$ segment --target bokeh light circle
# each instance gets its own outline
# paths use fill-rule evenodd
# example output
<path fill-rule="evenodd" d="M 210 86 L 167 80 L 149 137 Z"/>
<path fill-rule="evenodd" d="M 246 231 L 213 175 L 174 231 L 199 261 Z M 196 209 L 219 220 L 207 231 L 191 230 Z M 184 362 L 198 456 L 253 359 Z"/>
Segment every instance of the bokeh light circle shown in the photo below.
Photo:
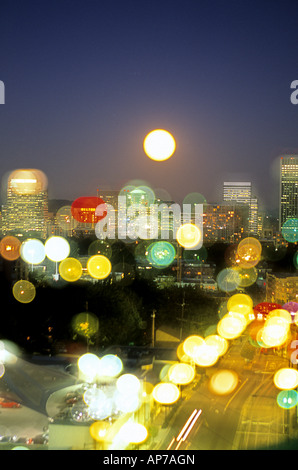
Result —
<path fill-rule="evenodd" d="M 287 241 L 291 243 L 296 243 L 298 240 L 298 218 L 293 218 L 286 220 L 281 229 L 281 231 L 283 238 Z"/>
<path fill-rule="evenodd" d="M 20 253 L 22 259 L 27 263 L 32 265 L 36 265 L 41 263 L 45 258 L 46 257 L 45 248 L 44 244 L 39 240 L 37 239 L 28 239 L 21 244 Z"/>
<path fill-rule="evenodd" d="M 207 344 L 205 341 L 204 344 L 199 347 L 196 351 L 196 352 L 192 357 L 192 358 L 197 365 L 201 367 L 209 367 L 215 364 L 218 360 L 219 356 L 217 347 L 216 347 L 212 344 Z"/>
<path fill-rule="evenodd" d="M 129 395 L 134 394 L 138 394 L 140 390 L 141 386 L 140 380 L 135 375 L 127 373 L 122 375 L 117 379 L 116 386 L 118 391 L 122 394 Z"/>
<path fill-rule="evenodd" d="M 210 335 L 205 338 L 205 343 L 210 346 L 211 346 L 216 349 L 218 356 L 222 356 L 226 353 L 229 346 L 229 344 L 227 340 L 219 335 L 213 334 L 214 335 Z"/>
<path fill-rule="evenodd" d="M 98 371 L 100 367 L 100 358 L 94 354 L 90 353 L 86 353 L 79 357 L 79 358 L 77 362 L 78 368 L 79 370 L 83 375 L 87 381 L 92 381 L 97 375 Z"/>
<path fill-rule="evenodd" d="M 18 280 L 13 286 L 13 295 L 18 302 L 26 304 L 29 303 L 34 300 L 34 299 L 36 295 L 36 289 L 34 285 L 30 282 L 26 280 Z"/>
<path fill-rule="evenodd" d="M 90 312 L 81 312 L 73 317 L 71 324 L 74 331 L 77 334 L 87 338 L 91 338 L 93 336 L 98 332 L 99 326 L 99 321 L 96 315 Z"/>
<path fill-rule="evenodd" d="M 296 369 L 290 368 L 282 368 L 277 371 L 274 376 L 273 380 L 276 387 L 283 390 L 290 390 L 298 387 L 298 372 Z"/>
<path fill-rule="evenodd" d="M 191 365 L 183 363 L 182 363 L 171 365 L 168 371 L 168 375 L 170 382 L 171 382 L 177 385 L 186 385 L 192 382 L 195 376 L 195 370 Z"/>
<path fill-rule="evenodd" d="M 96 240 L 92 242 L 91 243 L 88 248 L 88 255 L 90 256 L 101 255 L 105 256 L 110 259 L 112 255 L 112 247 L 110 243 L 109 243 L 105 240 Z"/>
<path fill-rule="evenodd" d="M 104 377 L 117 377 L 121 372 L 123 368 L 123 364 L 121 359 L 117 356 L 112 354 L 107 354 L 101 358 L 98 373 L 99 376 Z"/>
<path fill-rule="evenodd" d="M 228 293 L 232 292 L 238 288 L 241 282 L 240 276 L 238 271 L 232 268 L 225 268 L 219 272 L 216 279 L 218 287 L 221 291 Z"/>
<path fill-rule="evenodd" d="M 187 223 L 180 226 L 176 234 L 176 238 L 179 244 L 183 247 L 187 249 L 194 249 L 195 247 L 199 247 L 200 244 L 202 240 L 202 233 L 200 229 L 197 225 L 191 223 Z"/>
<path fill-rule="evenodd" d="M 163 129 L 157 129 L 148 133 L 145 138 L 143 143 L 143 147 L 146 155 L 151 159 L 155 161 L 162 161 L 166 160 L 171 157 L 174 153 L 176 149 L 176 143 L 174 138 L 171 133 Z"/>
<path fill-rule="evenodd" d="M 1 361 L 0 363 L 0 379 L 4 376 L 5 372 L 5 366 Z"/>
<path fill-rule="evenodd" d="M 59 262 L 68 257 L 68 256 L 70 252 L 70 246 L 68 242 L 65 238 L 58 236 L 53 236 L 49 238 L 48 238 L 45 243 L 45 251 L 46 255 L 50 260 L 55 262 Z"/>
<path fill-rule="evenodd" d="M 12 236 L 6 236 L 1 240 L 0 245 L 0 253 L 3 258 L 9 261 L 14 261 L 18 259 L 20 255 L 20 250 L 21 244 L 20 240 L 16 237 Z"/>
<path fill-rule="evenodd" d="M 296 390 L 281 390 L 277 396 L 277 403 L 281 408 L 286 409 L 290 409 L 295 407 L 298 403 L 298 394 Z"/>
<path fill-rule="evenodd" d="M 159 268 L 164 268 L 170 266 L 174 260 L 176 255 L 176 251 L 174 247 L 170 242 L 164 241 L 158 241 L 151 244 L 148 248 L 147 254 L 148 253 L 147 257 L 149 261 L 154 267 Z"/>
<path fill-rule="evenodd" d="M 59 265 L 59 272 L 62 278 L 67 281 L 70 282 L 74 282 L 80 279 L 80 278 L 82 274 L 82 265 L 80 261 L 74 258 L 65 258 Z"/>
<path fill-rule="evenodd" d="M 100 442 L 104 440 L 109 427 L 110 426 L 108 422 L 104 421 L 94 421 L 96 422 L 92 423 L 89 429 L 90 434 L 93 439 Z"/>
<path fill-rule="evenodd" d="M 121 428 L 119 432 L 120 438 L 120 439 L 127 443 L 135 444 L 139 444 L 145 442 L 148 436 L 148 431 L 145 426 L 139 423 L 128 421 Z"/>
<path fill-rule="evenodd" d="M 207 202 L 206 198 L 200 193 L 195 192 L 191 192 L 193 193 L 190 193 L 186 196 L 185 196 L 183 200 L 183 204 L 189 204 L 192 206 L 194 206 L 198 204 L 206 204 Z"/>
<path fill-rule="evenodd" d="M 256 267 L 245 268 L 237 267 L 238 268 L 233 268 L 238 272 L 240 280 L 238 288 L 245 288 L 251 286 L 257 281 L 258 277 L 258 272 L 256 268 Z"/>
<path fill-rule="evenodd" d="M 59 228 L 68 232 L 74 229 L 78 226 L 79 222 L 73 217 L 70 205 L 66 205 L 60 208 L 59 208 L 56 214 L 56 218 L 57 224 Z"/>
<path fill-rule="evenodd" d="M 217 395 L 227 395 L 233 392 L 237 386 L 239 380 L 238 376 L 235 371 L 229 370 L 219 370 L 212 375 L 209 382 L 209 390 L 213 393 Z"/>
<path fill-rule="evenodd" d="M 239 267 L 245 268 L 249 268 L 253 267 L 257 265 L 261 259 L 262 247 L 261 243 L 256 238 L 252 237 L 247 237 L 238 244 L 236 256 L 237 257 L 236 262 Z"/>
<path fill-rule="evenodd" d="M 91 277 L 101 280 L 106 278 L 110 275 L 112 268 L 111 262 L 110 261 L 106 256 L 102 255 L 94 255 L 89 258 L 87 262 L 87 270 Z"/>
<path fill-rule="evenodd" d="M 35 195 L 46 190 L 47 189 L 48 181 L 45 173 L 40 170 L 36 169 L 17 169 L 10 173 L 8 180 L 8 184 L 12 192 L 19 195 Z"/>
<path fill-rule="evenodd" d="M 175 403 L 179 398 L 180 397 L 180 393 L 179 389 L 175 384 L 169 383 L 158 383 L 154 388 L 152 392 L 152 397 L 153 395 L 154 400 L 161 404 L 165 404 L 166 405 Z"/>
<path fill-rule="evenodd" d="M 228 314 L 226 314 L 219 322 L 217 326 L 217 330 L 219 335 L 228 340 L 234 339 L 238 337 L 242 334 L 246 327 L 246 323 L 244 319 L 240 317 Z"/>
<path fill-rule="evenodd" d="M 290 325 L 287 319 L 281 316 L 273 316 L 267 318 L 265 324 L 263 328 L 261 339 L 265 346 L 269 348 L 281 346 L 287 341 L 289 332 Z"/>
<path fill-rule="evenodd" d="M 192 335 L 185 339 L 183 343 L 183 350 L 185 354 L 191 358 L 195 355 L 198 348 L 204 344 L 204 339 L 200 336 L 196 335 Z"/>

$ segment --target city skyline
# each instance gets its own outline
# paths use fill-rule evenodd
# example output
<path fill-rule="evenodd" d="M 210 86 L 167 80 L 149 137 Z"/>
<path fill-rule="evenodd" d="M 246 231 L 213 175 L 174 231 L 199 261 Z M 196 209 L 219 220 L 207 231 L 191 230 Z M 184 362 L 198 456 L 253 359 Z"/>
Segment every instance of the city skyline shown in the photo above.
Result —
<path fill-rule="evenodd" d="M 297 49 L 295 37 L 296 24 L 293 12 L 295 5 L 293 1 L 275 2 L 274 7 L 266 2 L 211 2 L 207 4 L 192 1 L 152 2 L 149 8 L 135 1 L 107 3 L 62 1 L 44 2 L 41 7 L 31 0 L 24 5 L 18 1 L 4 5 L 1 17 L 1 79 L 5 86 L 5 104 L 0 107 L 0 149 L 3 175 L 17 168 L 40 168 L 49 178 L 49 197 L 73 200 L 94 190 L 119 189 L 131 179 L 143 179 L 156 188 L 162 188 L 170 194 L 172 200 L 182 201 L 189 192 L 201 192 L 209 203 L 219 200 L 223 181 L 251 181 L 261 206 L 270 209 L 278 209 L 279 186 L 278 173 L 280 154 L 295 152 L 297 145 L 296 131 L 297 109 L 291 102 L 291 82 L 295 80 Z M 143 138 L 154 128 L 165 128 L 176 138 L 177 150 L 167 162 L 153 162 L 143 152 Z"/>

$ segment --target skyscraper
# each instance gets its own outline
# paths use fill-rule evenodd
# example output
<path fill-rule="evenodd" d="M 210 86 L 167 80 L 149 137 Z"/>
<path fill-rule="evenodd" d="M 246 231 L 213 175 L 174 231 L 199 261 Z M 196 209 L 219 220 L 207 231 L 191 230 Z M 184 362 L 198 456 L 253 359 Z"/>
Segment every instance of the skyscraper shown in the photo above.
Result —
<path fill-rule="evenodd" d="M 280 231 L 286 220 L 294 218 L 298 218 L 298 155 L 283 155 L 280 159 L 280 194 L 279 217 L 279 225 Z"/>
<path fill-rule="evenodd" d="M 249 233 L 256 235 L 258 234 L 258 202 L 257 198 L 253 197 L 252 192 L 252 186 L 251 182 L 224 182 L 223 191 L 223 201 L 226 202 L 233 203 L 239 208 L 243 207 L 243 210 L 248 209 L 247 221 L 247 225 L 244 229 Z"/>
<path fill-rule="evenodd" d="M 15 170 L 9 176 L 7 183 L 7 193 L 6 202 L 2 208 L 2 235 L 10 234 L 18 236 L 34 237 L 41 238 L 46 238 L 47 234 L 48 201 L 47 186 L 47 181 L 45 176 L 40 170 Z"/>
<path fill-rule="evenodd" d="M 235 202 L 238 204 L 250 204 L 252 193 L 251 182 L 224 182 L 223 193 L 223 199 L 226 203 L 228 201 Z"/>

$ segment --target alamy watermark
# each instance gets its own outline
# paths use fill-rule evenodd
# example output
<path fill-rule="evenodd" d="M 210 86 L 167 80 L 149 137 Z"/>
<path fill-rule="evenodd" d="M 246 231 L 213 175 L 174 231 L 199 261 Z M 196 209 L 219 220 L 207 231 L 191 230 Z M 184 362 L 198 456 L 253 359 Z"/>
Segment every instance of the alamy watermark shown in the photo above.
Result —
<path fill-rule="evenodd" d="M 4 82 L 0 80 L 0 104 L 5 104 L 5 87 Z"/>
<path fill-rule="evenodd" d="M 291 103 L 295 105 L 298 104 L 298 80 L 296 80 L 292 81 L 290 88 L 296 90 L 292 92 L 290 97 Z"/>
<path fill-rule="evenodd" d="M 123 240 L 128 239 L 132 240 L 143 239 L 155 240 L 160 238 L 162 240 L 168 240 L 176 236 L 177 232 L 182 225 L 191 224 L 190 231 L 192 227 L 201 233 L 200 239 L 195 246 L 196 249 L 202 247 L 203 235 L 203 204 L 183 204 L 182 211 L 179 204 L 175 203 L 169 205 L 165 203 L 154 203 L 149 206 L 145 206 L 142 204 L 131 204 L 127 205 L 127 200 L 126 196 L 118 196 L 118 207 L 117 212 L 111 204 L 104 203 L 97 206 L 95 210 L 95 216 L 102 218 L 96 223 L 95 232 L 98 239 L 118 239 Z"/>

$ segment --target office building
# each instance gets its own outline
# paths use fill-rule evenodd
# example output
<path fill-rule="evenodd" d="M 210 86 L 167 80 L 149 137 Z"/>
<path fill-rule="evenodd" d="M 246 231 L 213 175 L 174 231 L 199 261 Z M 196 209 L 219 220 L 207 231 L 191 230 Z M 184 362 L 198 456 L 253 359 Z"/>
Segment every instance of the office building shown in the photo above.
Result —
<path fill-rule="evenodd" d="M 271 273 L 267 273 L 266 278 L 266 301 L 270 303 L 275 303 L 283 305 L 289 302 L 298 302 L 298 276 L 284 273 L 279 273 L 275 274 Z"/>
<path fill-rule="evenodd" d="M 280 194 L 279 217 L 279 227 L 280 231 L 284 224 L 288 219 L 297 218 L 298 216 L 298 155 L 283 155 L 280 159 Z"/>
<path fill-rule="evenodd" d="M 257 198 L 253 196 L 252 191 L 252 186 L 251 182 L 224 182 L 223 189 L 223 201 L 227 203 L 233 203 L 240 211 L 242 206 L 245 214 L 245 208 L 249 207 L 248 208 L 248 214 L 245 226 L 244 227 L 244 234 L 258 235 L 258 202 Z"/>
<path fill-rule="evenodd" d="M 14 235 L 20 237 L 33 237 L 45 239 L 47 235 L 48 203 L 48 196 L 45 177 L 43 173 L 38 170 L 16 170 L 10 174 L 7 183 L 7 192 L 6 201 L 2 208 L 2 235 Z"/>
<path fill-rule="evenodd" d="M 203 227 L 204 241 L 238 242 L 243 237 L 246 221 L 248 217 L 248 209 L 246 206 L 246 212 L 233 204 L 204 204 L 203 217 Z"/>

